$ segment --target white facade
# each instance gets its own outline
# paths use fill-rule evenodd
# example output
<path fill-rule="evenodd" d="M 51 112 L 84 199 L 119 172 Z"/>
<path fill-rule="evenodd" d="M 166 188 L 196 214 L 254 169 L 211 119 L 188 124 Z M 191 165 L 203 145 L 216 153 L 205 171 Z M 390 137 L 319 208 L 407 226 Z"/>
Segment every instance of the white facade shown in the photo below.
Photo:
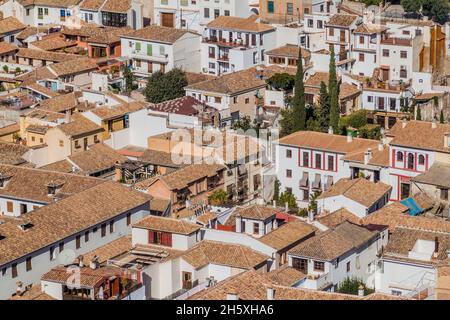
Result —
<path fill-rule="evenodd" d="M 133 73 L 137 76 L 146 78 L 155 72 L 160 71 L 164 73 L 169 71 L 176 67 L 188 72 L 200 72 L 200 50 L 201 36 L 193 33 L 187 33 L 173 43 L 165 43 L 146 40 L 129 38 L 125 36 L 121 36 L 121 44 L 122 56 L 131 59 Z"/>
<path fill-rule="evenodd" d="M 373 111 L 379 111 L 399 113 L 400 112 L 404 112 L 409 105 L 413 96 L 410 90 L 387 90 L 372 88 L 363 87 L 361 105 L 362 109 Z"/>

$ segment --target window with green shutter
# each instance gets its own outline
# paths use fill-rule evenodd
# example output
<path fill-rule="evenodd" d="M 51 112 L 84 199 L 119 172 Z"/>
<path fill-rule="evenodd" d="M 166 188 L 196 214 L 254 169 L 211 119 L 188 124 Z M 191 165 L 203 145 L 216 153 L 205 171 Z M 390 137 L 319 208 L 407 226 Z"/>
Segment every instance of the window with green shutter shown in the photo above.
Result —
<path fill-rule="evenodd" d="M 274 13 L 274 1 L 268 1 L 268 9 L 267 7 L 268 13 Z"/>
<path fill-rule="evenodd" d="M 136 51 L 140 51 L 141 49 L 141 43 L 140 42 L 136 42 L 135 46 L 136 50 Z"/>
<path fill-rule="evenodd" d="M 148 56 L 152 56 L 152 45 L 151 44 L 147 44 L 147 54 Z"/>

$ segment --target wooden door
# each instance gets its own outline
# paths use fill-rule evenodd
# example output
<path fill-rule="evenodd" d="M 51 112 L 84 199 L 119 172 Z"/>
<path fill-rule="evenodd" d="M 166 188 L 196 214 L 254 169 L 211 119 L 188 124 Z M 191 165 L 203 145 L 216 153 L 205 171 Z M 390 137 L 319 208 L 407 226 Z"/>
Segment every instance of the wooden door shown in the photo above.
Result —
<path fill-rule="evenodd" d="M 192 289 L 192 274 L 189 272 L 183 272 L 182 275 L 182 279 L 183 283 L 182 284 L 182 288 L 188 290 Z"/>
<path fill-rule="evenodd" d="M 340 42 L 345 42 L 345 30 L 341 30 L 340 33 Z"/>
<path fill-rule="evenodd" d="M 389 69 L 382 69 L 382 80 L 384 81 L 388 81 L 389 79 Z"/>
<path fill-rule="evenodd" d="M 172 13 L 161 13 L 161 25 L 166 27 L 170 27 L 173 28 L 174 26 L 174 14 Z"/>
<path fill-rule="evenodd" d="M 149 74 L 153 73 L 153 64 L 150 60 L 147 64 L 148 70 L 147 70 Z"/>

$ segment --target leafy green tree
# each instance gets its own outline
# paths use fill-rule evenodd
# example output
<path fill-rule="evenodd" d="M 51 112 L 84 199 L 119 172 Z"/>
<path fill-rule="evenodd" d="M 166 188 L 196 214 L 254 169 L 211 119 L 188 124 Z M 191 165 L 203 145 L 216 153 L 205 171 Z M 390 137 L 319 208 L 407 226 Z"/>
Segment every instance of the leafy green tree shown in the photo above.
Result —
<path fill-rule="evenodd" d="M 130 69 L 126 66 L 124 66 L 123 69 L 123 74 L 125 82 L 125 91 L 127 95 L 130 95 L 132 90 L 134 89 L 134 82 L 135 78 L 133 74 Z"/>
<path fill-rule="evenodd" d="M 286 201 L 288 204 L 288 208 L 290 209 L 294 209 L 298 208 L 296 199 L 294 195 L 292 193 L 288 192 L 282 192 L 280 195 L 279 199 L 277 202 L 277 206 L 285 206 Z"/>
<path fill-rule="evenodd" d="M 306 124 L 306 111 L 305 106 L 304 85 L 303 77 L 304 77 L 303 71 L 301 50 L 299 50 L 299 53 L 297 67 L 297 71 L 295 79 L 295 92 L 292 103 L 294 121 L 293 126 L 294 132 L 302 130 L 305 130 Z"/>
<path fill-rule="evenodd" d="M 330 119 L 329 123 L 332 128 L 337 132 L 339 123 L 339 117 L 340 113 L 339 108 L 339 97 L 338 99 L 339 91 L 336 70 L 335 59 L 334 48 L 335 47 L 331 46 L 330 60 L 329 69 L 329 79 L 328 92 L 329 96 L 330 114 Z"/>
<path fill-rule="evenodd" d="M 277 202 L 278 202 L 278 201 L 280 197 L 280 185 L 281 185 L 278 179 L 275 179 L 274 186 L 274 193 L 273 200 Z"/>
<path fill-rule="evenodd" d="M 5 73 L 9 73 L 9 69 L 7 65 L 5 65 L 4 64 L 3 69 Z"/>
<path fill-rule="evenodd" d="M 441 110 L 440 113 L 440 123 L 443 124 L 445 122 L 443 110 Z"/>
<path fill-rule="evenodd" d="M 184 88 L 187 84 L 186 74 L 181 70 L 176 68 L 164 74 L 159 71 L 154 73 L 149 77 L 145 91 L 146 100 L 152 103 L 158 103 L 178 98 L 185 95 Z"/>
<path fill-rule="evenodd" d="M 327 132 L 330 124 L 330 112 L 329 95 L 328 93 L 326 84 L 323 82 L 321 82 L 320 87 L 320 92 L 318 104 L 317 109 L 317 118 L 319 125 L 321 128 L 323 132 Z"/>
<path fill-rule="evenodd" d="M 294 87 L 295 83 L 295 78 L 294 76 L 287 73 L 276 73 L 266 81 L 269 86 L 276 90 L 290 90 Z"/>
<path fill-rule="evenodd" d="M 429 16 L 430 16 L 436 21 L 440 23 L 444 23 L 447 21 L 449 12 L 449 5 L 448 0 L 432 0 L 428 3 L 431 3 L 431 7 L 429 11 Z"/>
<path fill-rule="evenodd" d="M 417 105 L 416 114 L 416 120 L 420 121 L 422 120 L 420 107 L 421 106 Z"/>
<path fill-rule="evenodd" d="M 376 291 L 375 290 L 368 288 L 366 288 L 364 283 L 361 279 L 355 278 L 351 278 L 347 277 L 340 283 L 338 287 L 337 292 L 341 293 L 354 295 L 358 295 L 358 291 L 360 286 L 364 286 L 364 295 L 367 295 L 372 293 Z"/>
<path fill-rule="evenodd" d="M 233 124 L 233 129 L 235 130 L 242 129 L 244 132 L 252 128 L 252 126 L 251 121 L 249 116 L 245 116 L 241 119 L 240 119 Z"/>
<path fill-rule="evenodd" d="M 208 200 L 211 205 L 218 206 L 222 205 L 226 203 L 228 199 L 228 194 L 225 190 L 219 189 L 217 190 L 216 190 L 209 195 Z"/>
<path fill-rule="evenodd" d="M 401 4 L 406 12 L 414 13 L 416 15 L 422 15 L 427 16 L 440 23 L 446 22 L 448 18 L 449 9 L 449 5 L 447 0 L 401 0 Z"/>
<path fill-rule="evenodd" d="M 310 200 L 309 204 L 308 209 L 313 211 L 315 213 L 313 214 L 317 214 L 318 206 L 317 202 L 317 198 L 321 195 L 322 191 L 320 190 L 316 190 L 315 192 L 310 195 Z"/>
<path fill-rule="evenodd" d="M 280 126 L 280 134 L 279 132 L 280 137 L 282 137 L 290 134 L 294 132 L 295 132 L 294 125 L 294 114 L 293 109 L 289 106 L 288 105 L 285 109 L 281 109 L 280 112 L 280 117 L 281 117 L 279 122 Z"/>
<path fill-rule="evenodd" d="M 422 0 L 401 0 L 401 4 L 406 12 L 412 12 L 418 14 L 422 8 Z"/>
<path fill-rule="evenodd" d="M 340 124 L 341 126 L 350 127 L 357 129 L 358 129 L 368 124 L 367 119 L 368 114 L 367 110 L 359 110 L 347 116 L 343 116 L 340 120 Z"/>

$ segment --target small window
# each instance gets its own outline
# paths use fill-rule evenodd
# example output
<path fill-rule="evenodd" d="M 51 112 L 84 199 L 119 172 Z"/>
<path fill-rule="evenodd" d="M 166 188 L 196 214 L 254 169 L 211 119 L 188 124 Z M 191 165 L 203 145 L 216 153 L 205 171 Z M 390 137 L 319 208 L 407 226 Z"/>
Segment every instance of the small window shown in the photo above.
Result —
<path fill-rule="evenodd" d="M 322 160 L 321 159 L 321 154 L 315 154 L 315 168 L 317 169 L 321 169 Z"/>
<path fill-rule="evenodd" d="M 322 273 L 325 269 L 325 267 L 324 262 L 316 261 L 314 261 L 314 271 L 322 271 Z"/>
<path fill-rule="evenodd" d="M 16 278 L 18 276 L 17 263 L 13 263 L 11 269 L 12 267 L 12 278 Z"/>
<path fill-rule="evenodd" d="M 407 51 L 400 51 L 400 57 L 404 59 L 407 58 Z"/>
<path fill-rule="evenodd" d="M 329 36 L 334 36 L 334 28 L 330 27 L 329 30 Z"/>
<path fill-rule="evenodd" d="M 26 271 L 31 271 L 32 269 L 32 259 L 31 257 L 27 257 L 26 260 Z"/>
<path fill-rule="evenodd" d="M 359 42 L 360 44 L 364 44 L 364 36 L 359 36 Z"/>
<path fill-rule="evenodd" d="M 14 212 L 13 211 L 13 202 L 9 201 L 7 201 L 7 211 L 10 213 Z"/>
<path fill-rule="evenodd" d="M 111 220 L 109 224 L 109 229 L 110 233 L 114 233 L 115 227 L 114 229 L 115 224 L 114 226 L 114 220 Z"/>
<path fill-rule="evenodd" d="M 258 235 L 259 235 L 259 223 L 257 222 L 256 221 L 253 225 L 253 234 Z"/>
<path fill-rule="evenodd" d="M 440 196 L 441 200 L 443 200 L 448 201 L 448 197 L 449 189 L 441 189 L 440 192 Z"/>
<path fill-rule="evenodd" d="M 64 242 L 60 242 L 59 245 L 59 253 L 61 253 L 64 249 Z"/>
<path fill-rule="evenodd" d="M 127 213 L 126 220 L 127 218 L 126 223 L 128 227 L 131 223 L 131 213 Z"/>
<path fill-rule="evenodd" d="M 389 49 L 383 49 L 383 53 L 382 51 L 383 57 L 389 57 Z"/>
<path fill-rule="evenodd" d="M 102 224 L 101 227 L 101 236 L 102 238 L 106 236 L 106 224 Z"/>
<path fill-rule="evenodd" d="M 368 102 L 372 103 L 373 101 L 373 96 L 368 96 L 367 99 Z"/>
<path fill-rule="evenodd" d="M 351 261 L 347 262 L 346 267 L 346 271 L 349 272 L 350 272 L 351 266 L 350 267 L 350 262 Z"/>
<path fill-rule="evenodd" d="M 245 100 L 245 104 L 249 104 L 250 100 L 251 99 L 247 98 Z"/>
<path fill-rule="evenodd" d="M 53 246 L 51 247 L 50 248 L 49 253 L 49 257 L 50 261 L 54 260 L 55 256 L 55 251 Z"/>
<path fill-rule="evenodd" d="M 286 151 L 286 158 L 292 158 L 292 150 L 288 149 Z"/>
<path fill-rule="evenodd" d="M 76 237 L 76 249 L 80 249 L 81 245 L 81 237 L 82 236 L 78 235 Z"/>
<path fill-rule="evenodd" d="M 398 153 L 397 151 L 397 161 L 403 161 L 403 152 L 399 151 Z"/>
<path fill-rule="evenodd" d="M 364 53 L 359 53 L 359 60 L 360 62 L 364 62 L 365 58 L 365 57 Z"/>
<path fill-rule="evenodd" d="M 288 169 L 286 171 L 286 176 L 287 178 L 291 178 L 292 176 L 292 170 Z"/>
<path fill-rule="evenodd" d="M 420 165 L 424 165 L 425 163 L 425 159 L 424 155 L 419 155 L 418 158 L 418 164 Z"/>
<path fill-rule="evenodd" d="M 84 235 L 84 237 L 85 243 L 89 242 L 89 231 L 86 231 Z"/>
<path fill-rule="evenodd" d="M 59 140 L 59 145 L 60 147 L 64 147 L 64 141 L 63 140 Z"/>

